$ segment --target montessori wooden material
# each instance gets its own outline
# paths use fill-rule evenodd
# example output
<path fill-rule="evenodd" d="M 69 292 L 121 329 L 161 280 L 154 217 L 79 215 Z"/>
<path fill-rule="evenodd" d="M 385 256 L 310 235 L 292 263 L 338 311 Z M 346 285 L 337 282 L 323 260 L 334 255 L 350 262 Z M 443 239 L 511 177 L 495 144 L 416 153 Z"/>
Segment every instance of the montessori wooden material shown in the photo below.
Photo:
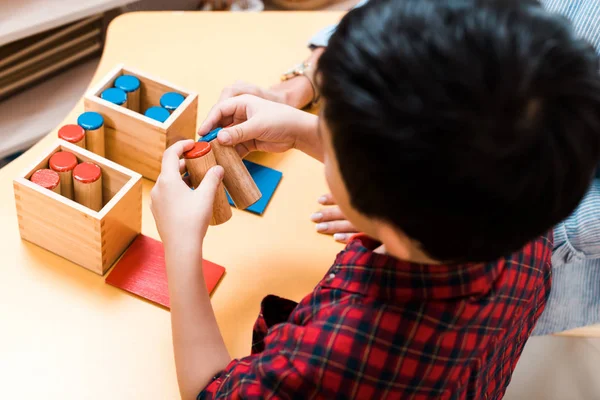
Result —
<path fill-rule="evenodd" d="M 49 169 L 39 169 L 33 173 L 30 180 L 37 185 L 45 189 L 50 190 L 60 195 L 60 180 L 59 176 L 56 172 Z"/>
<path fill-rule="evenodd" d="M 158 106 L 154 106 L 149 108 L 145 111 L 144 115 L 157 121 L 162 123 L 166 121 L 169 117 L 170 115 L 169 111 L 162 107 Z"/>
<path fill-rule="evenodd" d="M 140 83 L 139 79 L 134 76 L 130 75 L 120 75 L 115 81 L 114 86 L 126 92 L 127 96 L 127 107 L 131 110 L 135 112 L 140 112 Z"/>
<path fill-rule="evenodd" d="M 85 138 L 85 130 L 81 126 L 73 124 L 68 124 L 70 125 L 65 125 L 60 128 L 58 132 L 58 138 L 65 140 L 78 146 L 84 148 L 86 147 Z"/>
<path fill-rule="evenodd" d="M 114 88 L 108 88 L 104 90 L 101 94 L 101 98 L 110 102 L 116 105 L 124 107 L 128 107 L 127 102 L 127 95 L 125 91 L 121 89 L 112 87 Z"/>
<path fill-rule="evenodd" d="M 103 205 L 102 194 L 102 175 L 100 167 L 93 163 L 89 162 L 84 162 L 79 164 L 74 168 L 73 173 L 74 198 L 76 202 L 89 208 L 95 211 L 100 211 Z"/>
<path fill-rule="evenodd" d="M 216 165 L 216 161 L 213 153 L 211 149 L 211 144 L 206 142 L 196 142 L 193 148 L 184 153 L 186 167 L 189 174 L 192 185 L 194 189 L 198 187 L 210 168 Z M 228 203 L 222 182 L 217 189 L 213 205 L 213 212 L 210 225 L 219 225 L 229 220 L 232 215 L 231 207 Z"/>
<path fill-rule="evenodd" d="M 215 129 L 205 136 L 199 139 L 204 142 L 210 142 L 218 165 L 224 167 L 225 173 L 223 181 L 229 195 L 238 209 L 244 209 L 258 201 L 262 195 L 234 147 L 220 145 L 216 139 L 220 129 Z"/>
<path fill-rule="evenodd" d="M 94 111 L 103 115 L 105 122 L 106 158 L 140 173 L 145 177 L 152 180 L 156 180 L 160 172 L 162 156 L 166 148 L 178 141 L 184 139 L 194 139 L 196 134 L 196 126 L 198 98 L 195 93 L 178 88 L 171 84 L 127 67 L 120 64 L 88 91 L 84 98 L 84 106 L 86 111 Z M 100 94 L 106 89 L 114 86 L 116 79 L 124 75 L 131 75 L 140 80 L 140 110 L 146 110 L 151 107 L 160 105 L 160 99 L 163 94 L 170 92 L 180 93 L 185 99 L 165 122 L 160 122 L 126 108 L 117 106 L 100 98 Z"/>
<path fill-rule="evenodd" d="M 106 283 L 168 308 L 170 307 L 166 267 L 164 255 L 164 248 L 161 242 L 140 234 L 130 246 L 105 280 Z M 204 278 L 208 292 L 212 293 L 226 271 L 224 267 L 203 259 L 202 266 Z"/>
<path fill-rule="evenodd" d="M 259 215 L 263 215 L 272 197 L 282 178 L 282 172 L 244 159 L 243 162 L 261 193 L 262 197 L 256 202 L 244 210 Z M 228 195 L 228 200 L 230 205 L 235 206 L 235 205 Z"/>
<path fill-rule="evenodd" d="M 77 122 L 86 132 L 86 149 L 103 157 L 105 156 L 105 134 L 104 119 L 101 114 L 94 112 L 83 112 L 78 118 Z"/>
<path fill-rule="evenodd" d="M 64 196 L 72 200 L 74 199 L 73 184 L 72 172 L 78 163 L 77 159 L 73 153 L 63 151 L 57 152 L 52 155 L 49 160 L 49 167 L 59 175 L 60 179 L 60 193 Z"/>
<path fill-rule="evenodd" d="M 79 147 L 62 140 L 57 140 L 50 148 L 43 152 L 38 159 L 13 181 L 14 193 L 20 233 L 22 238 L 101 275 L 105 273 L 133 240 L 141 231 L 142 205 L 142 180 L 140 175 L 117 164 Z M 79 162 L 91 162 L 99 166 L 102 172 L 102 193 L 104 204 L 100 212 L 94 211 L 62 196 L 58 196 L 35 184 L 29 180 L 36 170 L 48 168 L 50 157 L 61 150 L 74 154 Z"/>
<path fill-rule="evenodd" d="M 185 99 L 183 95 L 175 92 L 169 92 L 162 95 L 160 99 L 160 105 L 171 113 L 177 109 L 181 105 Z"/>

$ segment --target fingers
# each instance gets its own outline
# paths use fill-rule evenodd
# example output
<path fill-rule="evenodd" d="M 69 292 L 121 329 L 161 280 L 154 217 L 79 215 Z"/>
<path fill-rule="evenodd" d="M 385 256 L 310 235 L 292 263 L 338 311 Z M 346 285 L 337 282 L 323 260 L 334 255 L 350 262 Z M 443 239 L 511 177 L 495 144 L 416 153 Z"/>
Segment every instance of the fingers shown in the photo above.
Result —
<path fill-rule="evenodd" d="M 179 162 L 179 171 L 180 175 L 185 173 L 186 171 L 186 164 L 184 159 L 180 159 Z"/>
<path fill-rule="evenodd" d="M 317 232 L 325 234 L 348 233 L 355 233 L 357 232 L 356 228 L 352 224 L 352 223 L 346 220 L 339 220 L 341 221 L 336 221 L 322 222 L 317 224 L 316 227 Z"/>
<path fill-rule="evenodd" d="M 314 222 L 326 222 L 331 221 L 346 220 L 346 218 L 339 207 L 336 206 L 328 208 L 325 208 L 311 215 L 311 220 Z"/>
<path fill-rule="evenodd" d="M 331 194 L 329 193 L 322 196 L 318 199 L 318 202 L 323 205 L 335 205 L 337 204 L 335 200 Z"/>
<path fill-rule="evenodd" d="M 207 173 L 196 190 L 195 191 L 195 195 L 202 198 L 201 204 L 208 207 L 208 211 L 209 209 L 212 214 L 212 208 L 215 196 L 224 175 L 224 169 L 218 165 L 211 168 Z"/>
<path fill-rule="evenodd" d="M 244 94 L 249 94 L 254 95 L 259 97 L 263 97 L 262 89 L 254 85 L 249 84 L 241 81 L 238 81 L 232 85 L 227 87 L 223 89 L 220 95 L 218 102 L 221 102 L 229 98 Z"/>
<path fill-rule="evenodd" d="M 234 122 L 234 116 L 240 119 L 245 119 L 246 113 L 246 108 L 251 100 L 256 97 L 243 95 L 241 96 L 231 97 L 214 105 L 203 122 L 198 130 L 198 133 L 201 137 L 205 135 L 213 129 L 217 127 L 227 126 Z"/>
<path fill-rule="evenodd" d="M 184 140 L 175 143 L 172 145 L 164 152 L 162 161 L 161 174 L 163 177 L 171 179 L 176 178 L 181 179 L 180 166 L 180 159 L 184 152 L 191 149 L 194 144 L 194 140 Z"/>
<path fill-rule="evenodd" d="M 250 119 L 245 122 L 222 129 L 218 134 L 217 139 L 221 145 L 234 146 L 246 142 L 254 140 L 262 134 L 264 130 L 260 128 L 260 126 L 256 119 Z M 255 145 L 253 145 L 254 149 Z"/>

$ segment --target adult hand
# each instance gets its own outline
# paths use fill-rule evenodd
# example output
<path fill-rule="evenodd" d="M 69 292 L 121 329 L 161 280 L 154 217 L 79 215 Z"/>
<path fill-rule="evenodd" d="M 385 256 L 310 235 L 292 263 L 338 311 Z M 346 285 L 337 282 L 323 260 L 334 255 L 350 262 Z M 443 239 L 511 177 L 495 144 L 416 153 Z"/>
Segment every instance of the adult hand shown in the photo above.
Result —
<path fill-rule="evenodd" d="M 328 207 L 321 210 L 311 215 L 311 219 L 313 222 L 317 222 L 316 229 L 320 233 L 333 235 L 334 240 L 344 243 L 347 243 L 352 235 L 358 232 L 351 222 L 346 219 L 341 210 L 337 205 L 331 194 L 327 194 L 318 199 L 319 203 Z"/>
<path fill-rule="evenodd" d="M 242 157 L 252 151 L 281 152 L 296 148 L 318 159 L 322 160 L 323 154 L 320 140 L 317 134 L 318 117 L 281 104 L 265 100 L 256 96 L 242 95 L 224 100 L 213 107 L 199 129 L 198 134 L 203 136 L 216 127 L 226 127 L 219 132 L 217 139 L 221 145 L 235 146 L 236 150 Z"/>
<path fill-rule="evenodd" d="M 161 172 L 151 192 L 151 208 L 159 234 L 166 248 L 176 246 L 185 249 L 196 247 L 200 249 L 212 216 L 214 197 L 223 177 L 224 171 L 222 167 L 216 166 L 210 169 L 196 190 L 192 190 L 183 180 L 181 175 L 185 170 L 185 162 L 181 158 L 184 152 L 191 149 L 195 142 L 191 140 L 183 140 L 175 143 L 164 152 Z"/>
<path fill-rule="evenodd" d="M 222 90 L 218 101 L 219 103 L 227 99 L 245 94 L 247 94 L 262 98 L 267 100 L 283 104 L 287 104 L 288 93 L 286 88 L 279 85 L 277 85 L 270 89 L 265 89 L 253 84 L 242 81 L 238 81 L 231 85 L 226 87 Z"/>
<path fill-rule="evenodd" d="M 310 104 L 315 94 L 313 86 L 310 81 L 306 76 L 298 76 L 276 84 L 267 89 L 262 88 L 254 84 L 238 81 L 222 90 L 219 100 L 220 102 L 229 98 L 245 94 L 253 95 L 267 100 L 289 105 L 295 108 L 301 109 Z M 305 62 L 313 65 L 313 70 L 317 64 L 319 59 L 325 48 L 315 48 Z"/>

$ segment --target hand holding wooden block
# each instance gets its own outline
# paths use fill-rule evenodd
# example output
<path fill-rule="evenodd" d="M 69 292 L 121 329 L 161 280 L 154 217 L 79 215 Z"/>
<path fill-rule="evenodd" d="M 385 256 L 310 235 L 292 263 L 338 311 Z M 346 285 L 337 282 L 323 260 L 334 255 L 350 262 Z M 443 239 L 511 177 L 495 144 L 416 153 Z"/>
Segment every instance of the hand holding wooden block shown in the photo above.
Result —
<path fill-rule="evenodd" d="M 224 146 L 218 143 L 217 135 L 221 128 L 217 128 L 200 139 L 200 142 L 208 142 L 211 144 L 217 164 L 221 165 L 224 169 L 225 173 L 223 181 L 229 195 L 231 197 L 237 208 L 245 209 L 259 200 L 262 195 L 251 176 L 235 148 L 231 146 Z"/>
<path fill-rule="evenodd" d="M 216 165 L 216 161 L 211 148 L 211 144 L 204 142 L 196 142 L 193 148 L 184 154 L 187 170 L 190 176 L 191 182 L 194 189 L 198 187 L 209 169 Z M 228 203 L 222 182 L 217 189 L 213 205 L 213 213 L 210 225 L 219 225 L 229 220 L 232 215 L 231 208 Z"/>

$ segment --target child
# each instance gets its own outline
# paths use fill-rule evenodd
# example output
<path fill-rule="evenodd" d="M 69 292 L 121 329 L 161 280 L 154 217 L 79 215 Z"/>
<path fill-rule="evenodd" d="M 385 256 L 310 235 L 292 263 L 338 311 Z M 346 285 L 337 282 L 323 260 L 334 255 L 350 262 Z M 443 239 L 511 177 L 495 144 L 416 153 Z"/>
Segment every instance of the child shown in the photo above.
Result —
<path fill-rule="evenodd" d="M 501 399 L 523 348 L 543 308 L 550 289 L 551 227 L 569 215 L 587 190 L 600 154 L 600 79 L 594 50 L 575 36 L 565 20 L 547 13 L 534 1 L 498 1 L 377 0 L 349 13 L 342 21 L 320 61 L 317 75 L 324 103 L 319 117 L 248 95 L 231 98 L 215 106 L 199 130 L 202 135 L 217 126 L 233 126 L 219 132 L 219 143 L 234 146 L 243 155 L 253 150 L 280 152 L 295 148 L 323 161 L 330 190 L 345 216 L 364 234 L 350 241 L 318 286 L 298 304 L 273 296 L 266 297 L 254 331 L 252 356 L 231 361 L 217 326 L 202 276 L 202 242 L 210 219 L 214 194 L 224 170 L 214 166 L 197 190 L 191 192 L 181 179 L 181 155 L 193 142 L 178 142 L 165 152 L 162 172 L 152 192 L 152 209 L 164 244 L 169 280 L 174 348 L 179 385 L 183 398 L 408 399 Z"/>

